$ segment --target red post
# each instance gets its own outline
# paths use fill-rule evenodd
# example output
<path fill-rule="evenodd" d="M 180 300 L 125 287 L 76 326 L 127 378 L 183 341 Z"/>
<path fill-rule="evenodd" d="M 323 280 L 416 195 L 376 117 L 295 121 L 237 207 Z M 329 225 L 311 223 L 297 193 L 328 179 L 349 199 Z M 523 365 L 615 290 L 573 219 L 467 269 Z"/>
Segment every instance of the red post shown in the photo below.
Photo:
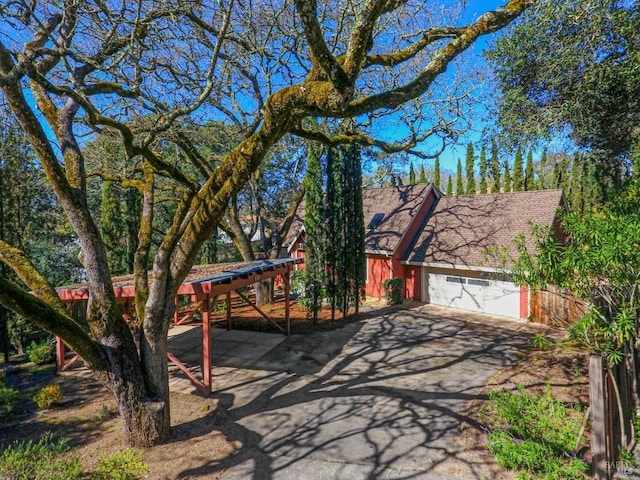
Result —
<path fill-rule="evenodd" d="M 202 322 L 202 338 L 203 360 L 203 366 L 202 370 L 203 374 L 203 382 L 207 393 L 211 393 L 211 349 L 210 326 L 210 298 L 208 294 L 203 301 Z"/>
<path fill-rule="evenodd" d="M 288 271 L 283 274 L 284 285 L 285 305 L 285 321 L 286 325 L 285 330 L 285 334 L 290 337 L 290 274 Z"/>
<path fill-rule="evenodd" d="M 230 291 L 226 293 L 226 322 L 227 330 L 231 330 L 231 293 Z"/>
<path fill-rule="evenodd" d="M 63 369 L 65 357 L 65 348 L 64 343 L 61 337 L 56 336 L 56 358 L 57 368 L 60 373 Z"/>

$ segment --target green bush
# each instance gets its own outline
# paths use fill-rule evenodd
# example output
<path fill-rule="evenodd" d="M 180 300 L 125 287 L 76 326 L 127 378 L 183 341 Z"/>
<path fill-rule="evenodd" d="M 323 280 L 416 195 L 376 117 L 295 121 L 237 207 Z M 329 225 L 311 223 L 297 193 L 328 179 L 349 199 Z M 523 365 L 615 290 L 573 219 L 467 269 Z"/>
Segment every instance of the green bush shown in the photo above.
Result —
<path fill-rule="evenodd" d="M 48 342 L 44 342 L 39 344 L 32 342 L 27 350 L 28 360 L 39 365 L 43 365 L 49 363 L 53 361 L 55 357 L 55 353 L 54 348 L 52 344 Z"/>
<path fill-rule="evenodd" d="M 388 305 L 400 304 L 404 301 L 403 288 L 404 286 L 402 278 L 392 278 L 384 281 L 382 285 L 385 291 L 385 298 Z"/>
<path fill-rule="evenodd" d="M 103 455 L 102 459 L 98 462 L 93 478 L 97 480 L 135 480 L 139 479 L 141 475 L 148 471 L 148 465 L 140 460 L 144 452 L 138 452 L 128 449 L 112 455 Z"/>
<path fill-rule="evenodd" d="M 14 389 L 0 386 L 0 418 L 3 418 L 10 414 L 13 410 L 14 405 L 18 398 L 18 391 Z"/>
<path fill-rule="evenodd" d="M 543 398 L 538 398 L 525 391 L 524 387 L 518 385 L 517 392 L 504 390 L 489 392 L 488 419 L 486 429 L 489 443 L 488 447 L 500 465 L 509 470 L 520 470 L 518 478 L 526 479 L 531 478 L 548 480 L 563 479 L 583 479 L 583 473 L 589 470 L 589 464 L 573 453 L 582 418 L 580 413 L 568 408 L 561 402 L 554 400 L 549 387 Z"/>
<path fill-rule="evenodd" d="M 37 393 L 32 397 L 33 401 L 37 404 L 38 409 L 42 410 L 50 408 L 54 404 L 58 402 L 63 399 L 64 395 L 61 387 L 57 384 L 51 384 L 44 387 Z"/>
<path fill-rule="evenodd" d="M 30 442 L 15 442 L 4 448 L 0 454 L 0 478 L 27 480 L 71 480 L 79 478 L 82 472 L 81 458 L 77 457 L 62 457 L 63 454 L 69 451 L 68 443 L 64 440 L 54 442 L 50 433 L 48 433 L 37 443 Z"/>

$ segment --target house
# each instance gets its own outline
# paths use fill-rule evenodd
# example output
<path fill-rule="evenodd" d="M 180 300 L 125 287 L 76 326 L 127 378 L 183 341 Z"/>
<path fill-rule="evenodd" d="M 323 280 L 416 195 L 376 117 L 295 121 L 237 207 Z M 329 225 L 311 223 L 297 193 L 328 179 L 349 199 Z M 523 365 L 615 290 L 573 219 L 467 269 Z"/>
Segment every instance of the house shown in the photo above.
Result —
<path fill-rule="evenodd" d="M 562 239 L 557 210 L 565 206 L 562 190 L 554 190 L 451 196 L 445 196 L 429 183 L 416 185 L 363 189 L 363 209 L 365 221 L 367 266 L 366 289 L 367 297 L 384 297 L 382 282 L 388 278 L 399 277 L 404 280 L 406 299 L 514 318 L 527 318 L 529 314 L 530 293 L 526 287 L 515 284 L 505 272 L 509 265 L 504 263 L 504 259 L 518 255 L 513 240 L 520 234 L 529 234 L 532 223 L 551 228 L 558 239 Z M 302 204 L 286 243 L 292 257 L 304 257 L 304 230 L 303 225 L 304 207 Z"/>

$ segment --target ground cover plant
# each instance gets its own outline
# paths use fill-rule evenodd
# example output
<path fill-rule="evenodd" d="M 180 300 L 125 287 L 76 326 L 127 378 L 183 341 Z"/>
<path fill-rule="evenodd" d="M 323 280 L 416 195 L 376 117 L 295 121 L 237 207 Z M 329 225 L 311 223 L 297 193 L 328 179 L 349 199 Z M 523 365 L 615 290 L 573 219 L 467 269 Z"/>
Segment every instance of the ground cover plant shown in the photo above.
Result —
<path fill-rule="evenodd" d="M 71 452 L 71 447 L 65 439 L 54 439 L 51 433 L 47 433 L 38 442 L 14 442 L 5 447 L 0 454 L 0 478 L 27 480 L 72 480 L 76 479 L 95 480 L 136 480 L 149 469 L 141 459 L 143 452 L 136 452 L 129 449 L 113 454 L 102 456 L 94 471 L 84 471 L 81 457 Z"/>
<path fill-rule="evenodd" d="M 488 447 L 500 465 L 506 469 L 518 471 L 517 479 L 581 479 L 590 466 L 576 451 L 583 441 L 578 439 L 584 414 L 581 408 L 570 407 L 555 399 L 549 385 L 541 397 L 534 396 L 521 385 L 514 391 L 508 390 L 489 390 L 489 402 L 484 412 Z"/>

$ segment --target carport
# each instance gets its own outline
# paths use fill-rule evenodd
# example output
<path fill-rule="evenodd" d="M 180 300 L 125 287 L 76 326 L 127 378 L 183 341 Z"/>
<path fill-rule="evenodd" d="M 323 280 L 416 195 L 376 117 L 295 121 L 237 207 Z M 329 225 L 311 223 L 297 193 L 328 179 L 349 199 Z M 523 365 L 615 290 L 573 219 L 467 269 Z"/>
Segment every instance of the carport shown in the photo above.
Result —
<path fill-rule="evenodd" d="M 178 291 L 176 298 L 175 325 L 183 324 L 196 313 L 200 312 L 202 320 L 202 379 L 197 378 L 182 361 L 169 351 L 167 355 L 168 359 L 184 372 L 197 387 L 206 394 L 211 393 L 211 310 L 218 301 L 224 301 L 226 313 L 225 319 L 227 329 L 231 329 L 232 321 L 231 294 L 233 292 L 286 335 L 290 335 L 290 318 L 289 314 L 290 298 L 290 275 L 296 264 L 301 263 L 302 259 L 289 258 L 282 259 L 194 266 Z M 249 285 L 281 276 L 283 286 L 285 307 L 283 325 L 278 324 L 253 303 L 240 289 Z M 114 290 L 117 300 L 122 306 L 123 317 L 129 322 L 134 321 L 134 303 L 135 291 L 133 275 L 113 277 Z M 57 292 L 69 312 L 84 305 L 89 296 L 89 291 L 86 283 L 58 288 Z M 58 369 L 62 371 L 81 358 L 77 355 L 65 362 L 65 343 L 58 336 L 56 346 L 56 357 Z"/>

